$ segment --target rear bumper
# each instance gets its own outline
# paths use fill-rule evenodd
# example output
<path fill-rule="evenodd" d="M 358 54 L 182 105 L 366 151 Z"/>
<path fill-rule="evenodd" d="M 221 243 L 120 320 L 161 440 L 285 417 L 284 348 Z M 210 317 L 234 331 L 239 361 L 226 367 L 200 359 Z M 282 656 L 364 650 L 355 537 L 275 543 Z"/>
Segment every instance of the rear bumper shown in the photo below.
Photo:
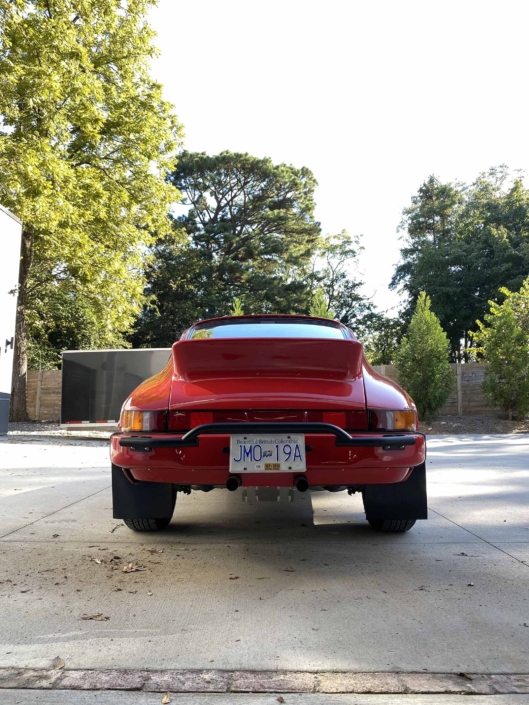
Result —
<path fill-rule="evenodd" d="M 209 424 L 198 427 L 185 434 L 169 433 L 146 434 L 118 433 L 111 436 L 111 455 L 113 464 L 129 470 L 135 479 L 183 484 L 224 485 L 229 475 L 229 457 L 230 433 L 305 433 L 307 466 L 306 475 L 310 485 L 348 485 L 393 483 L 407 479 L 410 469 L 424 462 L 426 454 L 425 437 L 420 433 L 385 433 L 359 432 L 351 435 L 336 426 L 318 423 L 280 424 Z M 293 473 L 268 473 L 242 474 L 243 486 L 293 486 Z"/>

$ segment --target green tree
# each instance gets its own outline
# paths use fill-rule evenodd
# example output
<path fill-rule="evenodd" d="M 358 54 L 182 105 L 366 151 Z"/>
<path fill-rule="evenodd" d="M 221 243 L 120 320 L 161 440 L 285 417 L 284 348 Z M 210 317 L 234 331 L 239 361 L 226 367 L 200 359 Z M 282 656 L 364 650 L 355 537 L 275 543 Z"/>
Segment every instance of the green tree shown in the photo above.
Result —
<path fill-rule="evenodd" d="M 335 315 L 333 310 L 329 308 L 329 304 L 324 290 L 322 286 L 319 286 L 313 296 L 309 312 L 311 316 L 323 318 L 334 319 Z"/>
<path fill-rule="evenodd" d="M 157 345 L 174 340 L 174 335 L 201 318 L 225 314 L 236 297 L 246 309 L 258 313 L 306 312 L 310 292 L 309 279 L 311 257 L 319 241 L 320 227 L 314 218 L 314 190 L 316 182 L 310 170 L 281 164 L 275 166 L 270 159 L 260 159 L 247 154 L 224 152 L 215 156 L 184 151 L 172 176 L 172 184 L 182 192 L 188 211 L 174 220 L 175 231 L 186 233 L 182 244 L 160 239 L 153 250 L 153 259 L 147 270 L 147 294 L 150 298 L 137 323 L 133 341 L 140 345 Z"/>
<path fill-rule="evenodd" d="M 363 284 L 358 274 L 359 264 L 359 257 L 363 249 L 358 236 L 352 237 L 344 229 L 341 233 L 321 238 L 313 256 L 312 272 L 310 282 L 312 297 L 309 310 L 312 311 L 316 295 L 321 296 L 318 292 L 322 289 L 327 308 L 334 313 L 332 317 L 352 328 L 357 336 L 362 340 L 370 334 L 371 324 L 376 316 L 372 302 L 361 291 Z"/>
<path fill-rule="evenodd" d="M 145 248 L 154 237 L 169 230 L 167 211 L 179 192 L 165 178 L 168 169 L 174 167 L 174 155 L 180 139 L 180 128 L 171 106 L 162 99 L 161 86 L 149 78 L 149 60 L 156 54 L 146 16 L 155 0 L 0 0 L 0 201 L 24 221 L 18 305 L 12 412 L 14 419 L 24 419 L 28 338 L 34 336 L 48 355 L 56 333 L 64 346 L 68 328 L 79 333 L 78 341 L 119 344 L 141 306 L 143 295 L 142 271 Z"/>
<path fill-rule="evenodd" d="M 410 207 L 404 210 L 401 229 L 405 231 L 405 246 L 401 251 L 402 262 L 396 268 L 391 285 L 409 296 L 403 315 L 404 320 L 409 321 L 420 291 L 427 290 L 432 300 L 432 309 L 438 317 L 450 340 L 452 359 L 460 358 L 473 343 L 470 333 L 474 328 L 476 319 L 484 316 L 488 309 L 488 300 L 502 302 L 501 287 L 519 288 L 529 269 L 529 193 L 520 178 L 512 178 L 506 167 L 498 167 L 480 175 L 473 184 L 443 184 L 432 176 L 421 186 Z"/>
<path fill-rule="evenodd" d="M 418 298 L 416 308 L 406 332 L 395 355 L 395 362 L 399 375 L 399 381 L 415 401 L 420 419 L 429 422 L 433 416 L 445 403 L 453 387 L 454 377 L 448 359 L 449 341 L 436 316 L 431 309 L 430 298 L 422 291 Z"/>
<path fill-rule="evenodd" d="M 230 311 L 230 315 L 235 316 L 240 316 L 244 315 L 244 311 L 242 303 L 240 299 L 236 297 L 233 301 L 232 308 Z"/>
<path fill-rule="evenodd" d="M 382 313 L 375 312 L 363 323 L 366 330 L 365 337 L 361 339 L 364 344 L 365 356 L 372 365 L 386 365 L 394 363 L 396 353 L 402 337 L 404 325 L 400 319 L 387 316 Z"/>
<path fill-rule="evenodd" d="M 499 407 L 508 414 L 508 418 L 512 420 L 513 414 L 523 418 L 529 411 L 529 333 L 522 325 L 527 325 L 527 312 L 529 308 L 529 285 L 526 281 L 521 291 L 515 294 L 504 288 L 503 292 L 508 298 L 500 305 L 490 301 L 490 313 L 485 315 L 485 324 L 478 320 L 478 331 L 475 336 L 487 365 L 483 387 L 486 395 L 492 404 Z"/>

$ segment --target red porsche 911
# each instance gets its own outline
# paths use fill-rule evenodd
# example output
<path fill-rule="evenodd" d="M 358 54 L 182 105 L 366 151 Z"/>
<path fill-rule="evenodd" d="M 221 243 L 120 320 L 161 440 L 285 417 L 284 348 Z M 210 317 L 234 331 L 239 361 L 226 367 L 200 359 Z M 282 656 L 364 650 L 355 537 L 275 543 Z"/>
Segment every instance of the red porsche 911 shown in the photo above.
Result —
<path fill-rule="evenodd" d="M 128 527 L 139 532 L 164 529 L 171 521 L 178 492 L 242 489 L 252 500 L 277 491 L 277 498 L 290 498 L 298 491 L 319 490 L 361 492 L 367 520 L 376 531 L 405 532 L 419 519 L 427 519 L 425 437 L 418 430 L 417 411 L 411 398 L 396 384 L 375 372 L 365 359 L 362 346 L 350 329 L 336 321 L 298 315 L 258 315 L 225 317 L 202 321 L 189 328 L 173 346 L 168 366 L 136 388 L 123 405 L 118 432 L 111 437 L 112 476 L 114 517 L 123 519 Z"/>

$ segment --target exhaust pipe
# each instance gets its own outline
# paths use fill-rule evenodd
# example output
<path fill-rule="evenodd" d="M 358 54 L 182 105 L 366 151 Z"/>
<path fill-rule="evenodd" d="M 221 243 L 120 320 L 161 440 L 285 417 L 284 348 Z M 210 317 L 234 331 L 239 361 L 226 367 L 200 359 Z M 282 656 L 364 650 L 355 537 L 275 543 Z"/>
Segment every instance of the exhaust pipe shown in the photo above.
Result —
<path fill-rule="evenodd" d="M 300 492 L 305 492 L 309 489 L 309 484 L 307 478 L 303 475 L 299 475 L 294 478 L 294 485 L 296 489 Z"/>
<path fill-rule="evenodd" d="M 242 481 L 239 475 L 231 475 L 228 479 L 226 483 L 226 488 L 230 491 L 235 491 L 242 485 Z"/>

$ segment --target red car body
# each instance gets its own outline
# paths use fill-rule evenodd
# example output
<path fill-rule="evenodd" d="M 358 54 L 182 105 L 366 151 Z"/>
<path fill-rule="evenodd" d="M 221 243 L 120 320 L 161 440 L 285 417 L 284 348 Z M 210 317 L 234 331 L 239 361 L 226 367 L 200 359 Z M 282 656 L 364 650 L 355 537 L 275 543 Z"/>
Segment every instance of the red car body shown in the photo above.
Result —
<path fill-rule="evenodd" d="M 114 468 L 133 484 L 161 483 L 181 489 L 230 487 L 230 438 L 231 434 L 298 432 L 305 436 L 306 466 L 300 487 L 348 488 L 351 492 L 375 486 L 407 482 L 414 469 L 424 464 L 426 451 L 424 435 L 418 431 L 415 405 L 409 395 L 395 383 L 375 372 L 365 359 L 362 345 L 345 325 L 309 316 L 233 317 L 204 321 L 185 332 L 172 348 L 172 355 L 165 369 L 136 388 L 123 405 L 119 432 L 111 437 L 111 455 Z M 244 473 L 237 477 L 237 484 L 246 487 L 298 487 L 299 473 L 282 471 Z M 255 337 L 256 323 L 285 324 L 293 331 L 312 331 L 314 326 L 327 326 L 315 332 L 335 337 L 273 336 Z M 215 332 L 228 325 L 230 337 L 215 337 Z M 120 490 L 115 490 L 115 505 L 120 503 Z M 252 329 L 254 335 L 246 337 L 244 332 Z M 415 514 L 424 514 L 424 509 L 415 509 Z M 128 512 L 118 508 L 117 515 Z"/>

